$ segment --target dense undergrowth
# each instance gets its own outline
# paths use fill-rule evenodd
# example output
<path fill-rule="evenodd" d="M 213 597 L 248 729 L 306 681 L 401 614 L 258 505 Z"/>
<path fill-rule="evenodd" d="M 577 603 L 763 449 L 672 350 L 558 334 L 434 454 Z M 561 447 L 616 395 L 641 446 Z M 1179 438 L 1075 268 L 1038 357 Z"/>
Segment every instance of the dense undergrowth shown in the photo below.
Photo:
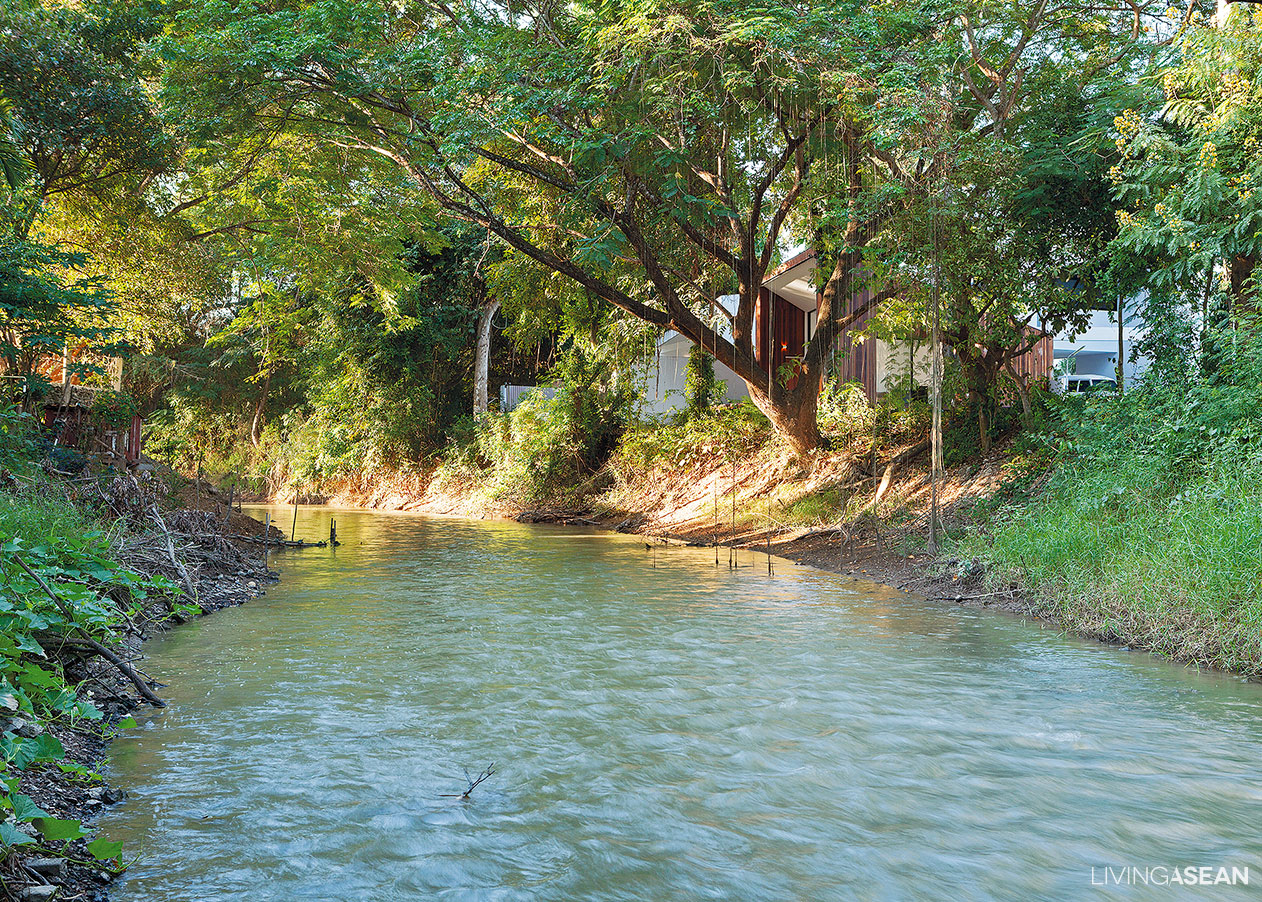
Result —
<path fill-rule="evenodd" d="M 1198 380 L 1152 379 L 1123 394 L 1096 395 L 1062 407 L 1048 432 L 1029 441 L 1024 482 L 992 510 L 993 520 L 982 533 L 964 542 L 968 549 L 989 559 L 995 581 L 1015 580 L 1034 592 L 1044 613 L 1073 630 L 1205 665 L 1262 677 L 1262 341 L 1242 333 L 1223 345 L 1234 349 Z"/>
<path fill-rule="evenodd" d="M 17 849 L 77 858 L 67 844 L 86 835 L 80 821 L 52 816 L 21 791 L 24 775 L 37 768 L 57 768 L 70 782 L 96 782 L 100 779 L 85 766 L 67 761 L 56 730 L 96 725 L 93 729 L 104 730 L 102 711 L 94 705 L 87 684 L 70 677 L 59 651 L 64 644 L 89 639 L 112 645 L 126 626 L 157 595 L 174 596 L 174 586 L 162 577 L 146 577 L 131 571 L 114 559 L 108 534 L 86 505 L 70 498 L 68 486 L 46 474 L 35 462 L 40 453 L 28 418 L 11 411 L 0 411 L 0 475 L 5 482 L 0 494 L 0 725 L 0 811 L 0 861 Z M 100 837 L 80 848 L 105 868 L 118 867 L 121 845 Z"/>

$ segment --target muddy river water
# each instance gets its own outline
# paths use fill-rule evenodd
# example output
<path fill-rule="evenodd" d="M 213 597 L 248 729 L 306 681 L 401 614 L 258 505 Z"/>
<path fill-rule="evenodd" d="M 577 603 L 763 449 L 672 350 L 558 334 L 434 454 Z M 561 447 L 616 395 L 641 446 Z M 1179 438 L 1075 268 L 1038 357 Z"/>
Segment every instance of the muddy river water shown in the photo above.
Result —
<path fill-rule="evenodd" d="M 108 776 L 130 796 L 100 820 L 104 833 L 142 855 L 111 896 L 118 902 L 353 900 L 637 900 L 1242 899 L 1262 897 L 1262 686 L 1063 636 L 1010 616 L 949 606 L 778 560 L 769 577 L 764 556 L 742 553 L 737 571 L 708 549 L 647 549 L 638 539 L 577 529 L 314 509 L 299 514 L 298 534 L 319 537 L 335 515 L 343 547 L 272 554 L 283 578 L 264 598 L 181 627 L 147 644 L 147 671 L 167 683 L 168 707 L 116 741 Z M 1170 884 L 1175 868 L 1249 868 L 1250 886 Z M 466 777 L 493 763 L 495 772 L 464 801 Z"/>

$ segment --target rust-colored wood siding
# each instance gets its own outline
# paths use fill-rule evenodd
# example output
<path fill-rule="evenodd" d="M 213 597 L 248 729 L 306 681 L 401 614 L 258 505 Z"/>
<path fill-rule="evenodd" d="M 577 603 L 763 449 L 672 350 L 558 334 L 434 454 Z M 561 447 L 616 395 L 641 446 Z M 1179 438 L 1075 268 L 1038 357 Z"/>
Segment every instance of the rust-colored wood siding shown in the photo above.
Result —
<path fill-rule="evenodd" d="M 840 382 L 857 382 L 861 384 L 869 401 L 874 403 L 877 399 L 877 353 L 876 343 L 873 339 L 856 340 L 855 332 L 861 329 L 871 316 L 871 310 L 862 315 L 845 331 L 837 339 L 831 371 Z M 866 288 L 851 297 L 849 312 L 861 307 L 868 301 L 869 293 Z"/>
<path fill-rule="evenodd" d="M 806 312 L 765 288 L 761 288 L 758 302 L 755 308 L 755 333 L 756 337 L 755 354 L 760 366 L 765 369 L 768 356 L 768 338 L 774 332 L 774 351 L 771 355 L 773 372 L 788 360 L 803 356 L 806 344 Z M 771 330 L 767 328 L 767 313 L 770 309 L 772 316 Z M 769 303 L 769 299 L 774 299 L 774 303 Z"/>
<path fill-rule="evenodd" d="M 1054 354 L 1053 339 L 1051 334 L 1044 332 L 1036 345 L 1012 363 L 1019 376 L 1029 376 L 1032 384 L 1036 384 L 1046 381 L 1054 366 Z"/>

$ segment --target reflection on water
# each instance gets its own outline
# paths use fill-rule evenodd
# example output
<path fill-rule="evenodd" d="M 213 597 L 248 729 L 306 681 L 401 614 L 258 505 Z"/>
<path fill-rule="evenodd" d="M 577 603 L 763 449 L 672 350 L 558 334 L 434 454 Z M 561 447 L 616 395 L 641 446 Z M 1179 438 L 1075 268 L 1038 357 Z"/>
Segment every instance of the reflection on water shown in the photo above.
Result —
<path fill-rule="evenodd" d="M 188 625 L 150 643 L 148 670 L 167 682 L 170 705 L 116 743 L 111 777 L 131 795 L 102 820 L 105 833 L 145 852 L 113 897 L 121 902 L 482 899 L 507 900 L 1161 899 L 1198 897 L 1178 887 L 1092 887 L 1092 869 L 1176 865 L 1249 866 L 1254 886 L 1204 888 L 1204 899 L 1246 899 L 1262 879 L 1262 783 L 1262 687 L 1187 671 L 1144 656 L 1069 640 L 1011 618 L 917 601 L 888 590 L 781 562 L 768 578 L 763 557 L 744 555 L 737 573 L 697 548 L 647 551 L 636 540 L 560 528 L 336 512 L 342 548 L 274 554 L 284 579 L 263 599 Z M 329 511 L 301 513 L 299 534 L 327 536 Z M 463 802 L 464 776 L 493 762 L 498 772 Z"/>

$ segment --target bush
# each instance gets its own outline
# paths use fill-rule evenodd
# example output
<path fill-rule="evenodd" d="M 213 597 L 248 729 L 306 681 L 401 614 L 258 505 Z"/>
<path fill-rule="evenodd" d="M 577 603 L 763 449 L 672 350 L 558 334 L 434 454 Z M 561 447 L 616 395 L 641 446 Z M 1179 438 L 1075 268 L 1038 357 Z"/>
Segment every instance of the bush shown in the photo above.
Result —
<path fill-rule="evenodd" d="M 705 415 L 723 400 L 727 389 L 716 377 L 714 367 L 714 357 L 699 346 L 694 344 L 690 350 L 686 368 L 684 397 L 686 402 L 683 411 L 685 417 L 689 419 Z"/>
<path fill-rule="evenodd" d="M 820 432 L 838 447 L 845 447 L 860 439 L 868 440 L 876 424 L 876 410 L 869 402 L 863 386 L 857 382 L 840 383 L 831 377 L 825 384 L 819 398 L 817 415 Z"/>
<path fill-rule="evenodd" d="M 527 394 L 516 409 L 506 414 L 492 411 L 475 422 L 466 421 L 453 434 L 454 441 L 446 453 L 439 476 L 475 478 L 484 484 L 489 497 L 522 505 L 580 506 L 592 492 L 605 486 L 607 475 L 602 470 L 624 437 L 637 387 L 592 348 L 576 344 L 568 350 L 554 374 L 560 384 L 552 397 L 546 399 L 541 391 Z"/>
<path fill-rule="evenodd" d="M 1052 431 L 1041 437 L 1043 447 L 1052 450 L 1054 466 L 1038 497 L 1000 509 L 989 535 L 972 538 L 970 552 L 989 557 L 995 580 L 1015 580 L 1036 591 L 1046 612 L 1079 630 L 1191 661 L 1262 676 L 1262 423 L 1262 340 L 1256 331 L 1236 336 L 1236 352 L 1205 377 L 1193 382 L 1153 378 L 1124 394 L 1100 394 L 1057 400 L 1051 411 Z"/>
<path fill-rule="evenodd" d="M 627 480 L 633 475 L 650 473 L 654 468 L 664 466 L 673 469 L 687 469 L 700 462 L 744 457 L 763 446 L 771 436 L 770 423 L 747 397 L 738 402 L 722 405 L 701 416 L 640 424 L 627 432 L 613 460 L 614 468 Z"/>

